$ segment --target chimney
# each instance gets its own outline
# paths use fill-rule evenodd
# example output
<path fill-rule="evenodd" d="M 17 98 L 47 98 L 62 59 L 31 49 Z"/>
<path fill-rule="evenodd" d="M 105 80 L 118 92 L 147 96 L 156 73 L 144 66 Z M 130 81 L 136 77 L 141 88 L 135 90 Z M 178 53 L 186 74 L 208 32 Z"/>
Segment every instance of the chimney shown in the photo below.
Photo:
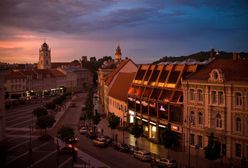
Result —
<path fill-rule="evenodd" d="M 233 60 L 236 61 L 240 59 L 240 55 L 239 54 L 234 52 L 233 55 Z"/>

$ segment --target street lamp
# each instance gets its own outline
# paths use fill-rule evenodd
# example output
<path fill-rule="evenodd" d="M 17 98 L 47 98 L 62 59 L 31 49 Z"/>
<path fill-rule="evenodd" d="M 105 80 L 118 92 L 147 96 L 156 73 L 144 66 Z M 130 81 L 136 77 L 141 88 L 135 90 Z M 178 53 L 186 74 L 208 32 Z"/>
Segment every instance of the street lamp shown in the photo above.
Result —
<path fill-rule="evenodd" d="M 190 137 L 191 125 L 193 121 L 192 120 L 190 116 L 187 116 L 184 122 L 188 124 L 188 168 L 190 168 L 190 163 L 191 165 L 190 158 L 191 160 L 190 155 L 191 151 L 190 150 Z"/>

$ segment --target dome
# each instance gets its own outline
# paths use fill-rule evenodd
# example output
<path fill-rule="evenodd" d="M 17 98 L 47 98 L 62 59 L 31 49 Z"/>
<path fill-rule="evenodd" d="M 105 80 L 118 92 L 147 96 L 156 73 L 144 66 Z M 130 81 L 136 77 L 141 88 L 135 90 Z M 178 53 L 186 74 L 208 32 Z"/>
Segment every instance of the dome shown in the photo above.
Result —
<path fill-rule="evenodd" d="M 47 43 L 45 42 L 44 42 L 41 47 L 43 49 L 48 49 L 49 48 Z"/>

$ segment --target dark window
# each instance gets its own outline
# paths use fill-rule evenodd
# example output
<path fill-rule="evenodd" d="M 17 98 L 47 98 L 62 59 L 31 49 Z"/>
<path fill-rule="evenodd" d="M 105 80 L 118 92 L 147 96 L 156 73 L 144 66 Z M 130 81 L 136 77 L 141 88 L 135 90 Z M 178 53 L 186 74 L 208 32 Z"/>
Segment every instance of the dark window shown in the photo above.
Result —
<path fill-rule="evenodd" d="M 169 77 L 168 82 L 169 83 L 176 83 L 180 74 L 180 71 L 172 71 Z"/>
<path fill-rule="evenodd" d="M 154 70 L 151 77 L 149 82 L 155 82 L 159 74 L 159 71 L 158 70 Z"/>
<path fill-rule="evenodd" d="M 144 79 L 144 81 L 148 81 L 149 78 L 151 74 L 152 70 L 148 70 Z"/>
<path fill-rule="evenodd" d="M 241 157 L 241 144 L 235 143 L 235 156 L 237 157 Z"/>
<path fill-rule="evenodd" d="M 165 82 L 166 79 L 168 74 L 168 71 L 163 70 L 158 81 L 159 82 Z"/>
<path fill-rule="evenodd" d="M 151 98 L 154 99 L 158 99 L 159 96 L 161 91 L 160 89 L 155 89 L 157 88 L 153 89 L 153 91 L 151 95 Z"/>
<path fill-rule="evenodd" d="M 144 75 L 146 71 L 144 70 L 139 70 L 137 73 L 135 80 L 142 80 Z"/>

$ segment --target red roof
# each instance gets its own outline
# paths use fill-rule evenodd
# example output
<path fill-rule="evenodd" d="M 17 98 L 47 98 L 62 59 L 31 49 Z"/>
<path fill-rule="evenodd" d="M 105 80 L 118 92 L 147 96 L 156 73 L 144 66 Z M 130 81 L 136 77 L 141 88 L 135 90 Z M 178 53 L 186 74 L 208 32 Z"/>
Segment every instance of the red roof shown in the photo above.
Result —
<path fill-rule="evenodd" d="M 202 68 L 188 76 L 186 79 L 187 80 L 202 80 L 206 81 L 209 79 L 210 75 L 209 75 L 213 69 L 221 69 L 224 75 L 224 80 L 227 81 L 241 81 L 248 82 L 248 60 L 243 60 L 221 59 L 217 59 L 204 66 Z"/>
<path fill-rule="evenodd" d="M 109 92 L 109 96 L 110 96 L 119 100 L 126 101 L 127 99 L 128 94 L 128 90 L 135 75 L 135 73 L 126 73 L 120 72 L 122 73 L 119 73 L 114 83 Z"/>
<path fill-rule="evenodd" d="M 17 71 L 12 71 L 10 72 L 5 75 L 5 79 L 22 79 L 26 78 L 25 75 L 24 76 L 21 72 Z"/>

